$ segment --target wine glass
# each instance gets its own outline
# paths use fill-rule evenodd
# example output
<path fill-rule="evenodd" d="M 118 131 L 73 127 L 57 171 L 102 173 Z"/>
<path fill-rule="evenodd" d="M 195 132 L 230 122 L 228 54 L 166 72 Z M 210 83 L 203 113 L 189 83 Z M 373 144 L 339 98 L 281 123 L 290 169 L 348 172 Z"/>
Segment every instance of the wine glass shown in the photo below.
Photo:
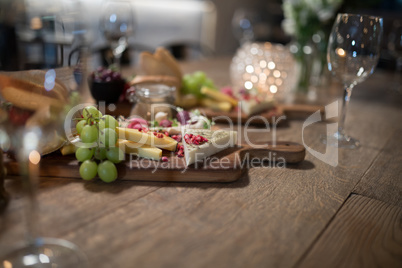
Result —
<path fill-rule="evenodd" d="M 73 69 L 62 65 L 64 56 L 61 48 L 71 43 L 75 36 L 83 34 L 83 29 L 75 27 L 80 19 L 79 10 L 73 8 L 68 11 L 64 10 L 62 1 L 56 1 L 32 0 L 28 2 L 22 0 L 0 1 L 0 10 L 8 10 L 0 13 L 0 22 L 2 29 L 0 33 L 0 92 L 0 157 L 5 158 L 3 151 L 15 157 L 7 161 L 17 161 L 27 202 L 24 208 L 24 222 L 26 226 L 26 240 L 23 247 L 15 248 L 11 244 L 8 252 L 0 252 L 0 267 L 86 267 L 88 263 L 84 253 L 74 244 L 63 239 L 40 237 L 36 232 L 37 203 L 36 196 L 36 183 L 39 178 L 39 170 L 42 157 L 47 154 L 59 149 L 65 142 L 63 127 L 66 113 L 69 107 L 73 105 L 72 98 L 81 86 L 73 83 Z M 2 173 L 3 179 L 3 161 L 0 161 Z"/>
<path fill-rule="evenodd" d="M 232 30 L 235 37 L 239 42 L 241 46 L 248 42 L 253 42 L 256 38 L 256 34 L 255 30 L 256 25 L 260 22 L 261 18 L 257 10 L 250 8 L 240 8 L 236 9 L 232 18 Z"/>
<path fill-rule="evenodd" d="M 343 103 L 337 132 L 322 141 L 336 147 L 356 149 L 359 145 L 359 141 L 347 135 L 344 130 L 347 107 L 349 103 L 353 88 L 372 74 L 378 62 L 380 54 L 380 47 L 383 25 L 383 19 L 380 17 L 351 14 L 338 14 L 335 21 L 330 35 L 327 53 L 328 67 L 329 71 L 343 84 L 344 90 Z"/>
<path fill-rule="evenodd" d="M 120 65 L 120 60 L 123 53 L 126 49 L 128 45 L 128 38 L 133 32 L 134 25 L 131 4 L 129 1 L 119 0 L 105 0 L 102 6 L 102 9 L 100 21 L 100 29 L 105 38 L 111 46 L 113 55 L 113 62 L 118 68 Z"/>
<path fill-rule="evenodd" d="M 402 93 L 402 79 L 401 81 L 402 74 L 401 76 L 402 68 L 402 20 L 395 20 L 391 29 L 390 33 L 388 37 L 388 44 L 387 42 L 388 49 L 393 57 L 396 59 L 396 66 L 394 79 L 392 89 L 396 91 L 397 92 Z"/>

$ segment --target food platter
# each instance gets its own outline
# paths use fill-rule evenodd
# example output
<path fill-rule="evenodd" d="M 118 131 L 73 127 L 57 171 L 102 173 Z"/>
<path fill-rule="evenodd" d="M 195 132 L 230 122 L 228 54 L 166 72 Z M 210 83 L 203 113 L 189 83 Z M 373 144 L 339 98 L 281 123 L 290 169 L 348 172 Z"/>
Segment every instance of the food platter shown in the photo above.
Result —
<path fill-rule="evenodd" d="M 283 168 L 287 166 L 296 164 L 304 160 L 305 154 L 305 149 L 302 145 L 291 142 L 277 142 L 275 146 L 273 143 L 260 144 L 254 148 L 248 145 L 242 145 L 229 148 L 201 161 L 187 167 L 183 158 L 179 158 L 172 153 L 165 152 L 162 154 L 169 159 L 165 162 L 139 158 L 133 155 L 127 156 L 127 160 L 117 165 L 120 180 L 140 181 L 179 182 L 229 182 L 234 181 L 240 178 L 244 172 L 253 167 L 262 167 L 268 170 L 277 167 Z M 44 156 L 41 163 L 39 176 L 50 177 L 81 178 L 78 170 L 79 163 L 73 155 L 62 156 L 58 151 L 54 153 Z M 5 164 L 9 175 L 18 175 L 18 162 L 8 160 Z"/>

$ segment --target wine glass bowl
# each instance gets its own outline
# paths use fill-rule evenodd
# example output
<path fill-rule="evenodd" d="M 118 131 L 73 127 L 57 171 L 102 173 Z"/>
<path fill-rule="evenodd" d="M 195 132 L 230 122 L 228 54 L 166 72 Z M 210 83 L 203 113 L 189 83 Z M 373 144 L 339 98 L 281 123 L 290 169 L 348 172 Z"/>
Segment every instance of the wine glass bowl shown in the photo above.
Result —
<path fill-rule="evenodd" d="M 54 62 L 55 56 L 59 54 L 64 59 L 66 50 L 56 51 L 54 47 L 72 46 L 74 37 L 78 41 L 83 39 L 81 35 L 84 31 L 80 28 L 76 28 L 80 19 L 79 12 L 74 7 L 69 11 L 64 8 L 62 1 L 51 1 L 33 0 L 29 2 L 31 8 L 27 8 L 27 1 L 13 0 L 11 5 L 7 6 L 9 1 L 0 1 L 0 10 L 8 10 L 0 13 L 0 19 L 2 26 L 8 31 L 0 31 L 0 39 L 7 49 L 0 51 L 0 157 L 5 157 L 3 151 L 9 152 L 15 156 L 10 166 L 18 167 L 19 174 L 23 181 L 22 185 L 25 195 L 26 203 L 22 210 L 25 215 L 23 224 L 26 228 L 26 239 L 24 246 L 17 248 L 14 244 L 9 245 L 7 252 L 0 252 L 0 267 L 87 267 L 87 260 L 82 251 L 72 243 L 62 239 L 40 237 L 36 231 L 36 218 L 37 206 L 35 185 L 39 178 L 40 163 L 43 156 L 61 147 L 65 142 L 63 127 L 66 113 L 73 104 L 72 100 L 77 96 L 80 86 L 74 82 L 73 71 L 62 62 Z M 55 27 L 57 19 L 47 20 L 50 18 L 64 18 L 66 23 L 62 23 L 63 27 Z M 5 20 L 4 15 L 13 19 Z"/>
<path fill-rule="evenodd" d="M 339 120 L 338 131 L 332 135 L 323 139 L 323 142 L 342 148 L 357 148 L 360 144 L 358 140 L 352 138 L 345 133 L 344 128 L 347 107 L 354 87 L 365 80 L 372 74 L 378 62 L 380 54 L 380 47 L 383 25 L 383 20 L 379 17 L 353 14 L 338 14 L 333 26 L 329 39 L 327 54 L 328 68 L 335 78 L 343 84 L 344 90 L 343 104 Z"/>
<path fill-rule="evenodd" d="M 119 66 L 120 61 L 122 54 L 128 46 L 128 37 L 133 33 L 134 27 L 133 15 L 130 1 L 118 0 L 106 0 L 103 2 L 100 21 L 99 26 L 100 30 L 104 37 L 111 46 L 114 59 L 113 60 L 115 65 Z"/>

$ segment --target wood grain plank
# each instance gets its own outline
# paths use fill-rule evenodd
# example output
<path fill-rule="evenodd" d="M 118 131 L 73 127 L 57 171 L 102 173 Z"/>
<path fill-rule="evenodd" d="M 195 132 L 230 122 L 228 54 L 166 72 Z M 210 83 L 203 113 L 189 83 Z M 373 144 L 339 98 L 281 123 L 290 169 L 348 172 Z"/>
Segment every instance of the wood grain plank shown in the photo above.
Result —
<path fill-rule="evenodd" d="M 385 203 L 380 201 L 357 195 L 352 195 L 346 202 L 329 226 L 322 235 L 307 256 L 301 263 L 299 267 L 402 267 L 402 208 Z"/>
<path fill-rule="evenodd" d="M 124 181 L 117 181 L 112 184 L 107 184 L 100 181 L 86 183 L 82 180 L 62 178 L 54 178 L 50 179 L 42 178 L 38 186 L 39 187 L 38 202 L 39 206 L 37 216 L 37 228 L 38 235 L 55 237 L 59 237 L 101 217 L 108 214 L 117 208 L 144 196 L 164 185 L 162 183 L 154 185 L 148 184 L 135 183 Z M 24 234 L 25 230 L 23 210 L 27 205 L 27 200 L 24 198 L 25 194 L 21 185 L 21 180 L 15 177 L 11 180 L 7 180 L 5 186 L 7 191 L 12 198 L 8 207 L 0 219 L 0 252 L 10 251 L 13 246 L 24 240 Z"/>
<path fill-rule="evenodd" d="M 400 129 L 399 131 L 395 131 L 384 148 L 378 156 L 372 166 L 353 190 L 354 193 L 366 196 L 383 201 L 390 204 L 402 207 L 402 181 L 401 177 L 402 171 L 402 132 Z"/>

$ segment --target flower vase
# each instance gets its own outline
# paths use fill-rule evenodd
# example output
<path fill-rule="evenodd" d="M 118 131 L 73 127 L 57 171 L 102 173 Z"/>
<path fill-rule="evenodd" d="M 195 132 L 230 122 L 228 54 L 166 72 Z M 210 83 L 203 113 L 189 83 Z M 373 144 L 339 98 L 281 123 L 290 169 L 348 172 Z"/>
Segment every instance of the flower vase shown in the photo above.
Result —
<path fill-rule="evenodd" d="M 316 90 L 318 86 L 320 86 L 323 81 L 325 70 L 324 65 L 325 58 L 322 52 L 317 46 L 317 44 L 311 41 L 312 42 L 294 42 L 290 45 L 290 49 L 294 56 L 298 66 L 298 77 L 294 92 L 297 100 L 302 102 L 309 101 L 316 101 Z"/>

